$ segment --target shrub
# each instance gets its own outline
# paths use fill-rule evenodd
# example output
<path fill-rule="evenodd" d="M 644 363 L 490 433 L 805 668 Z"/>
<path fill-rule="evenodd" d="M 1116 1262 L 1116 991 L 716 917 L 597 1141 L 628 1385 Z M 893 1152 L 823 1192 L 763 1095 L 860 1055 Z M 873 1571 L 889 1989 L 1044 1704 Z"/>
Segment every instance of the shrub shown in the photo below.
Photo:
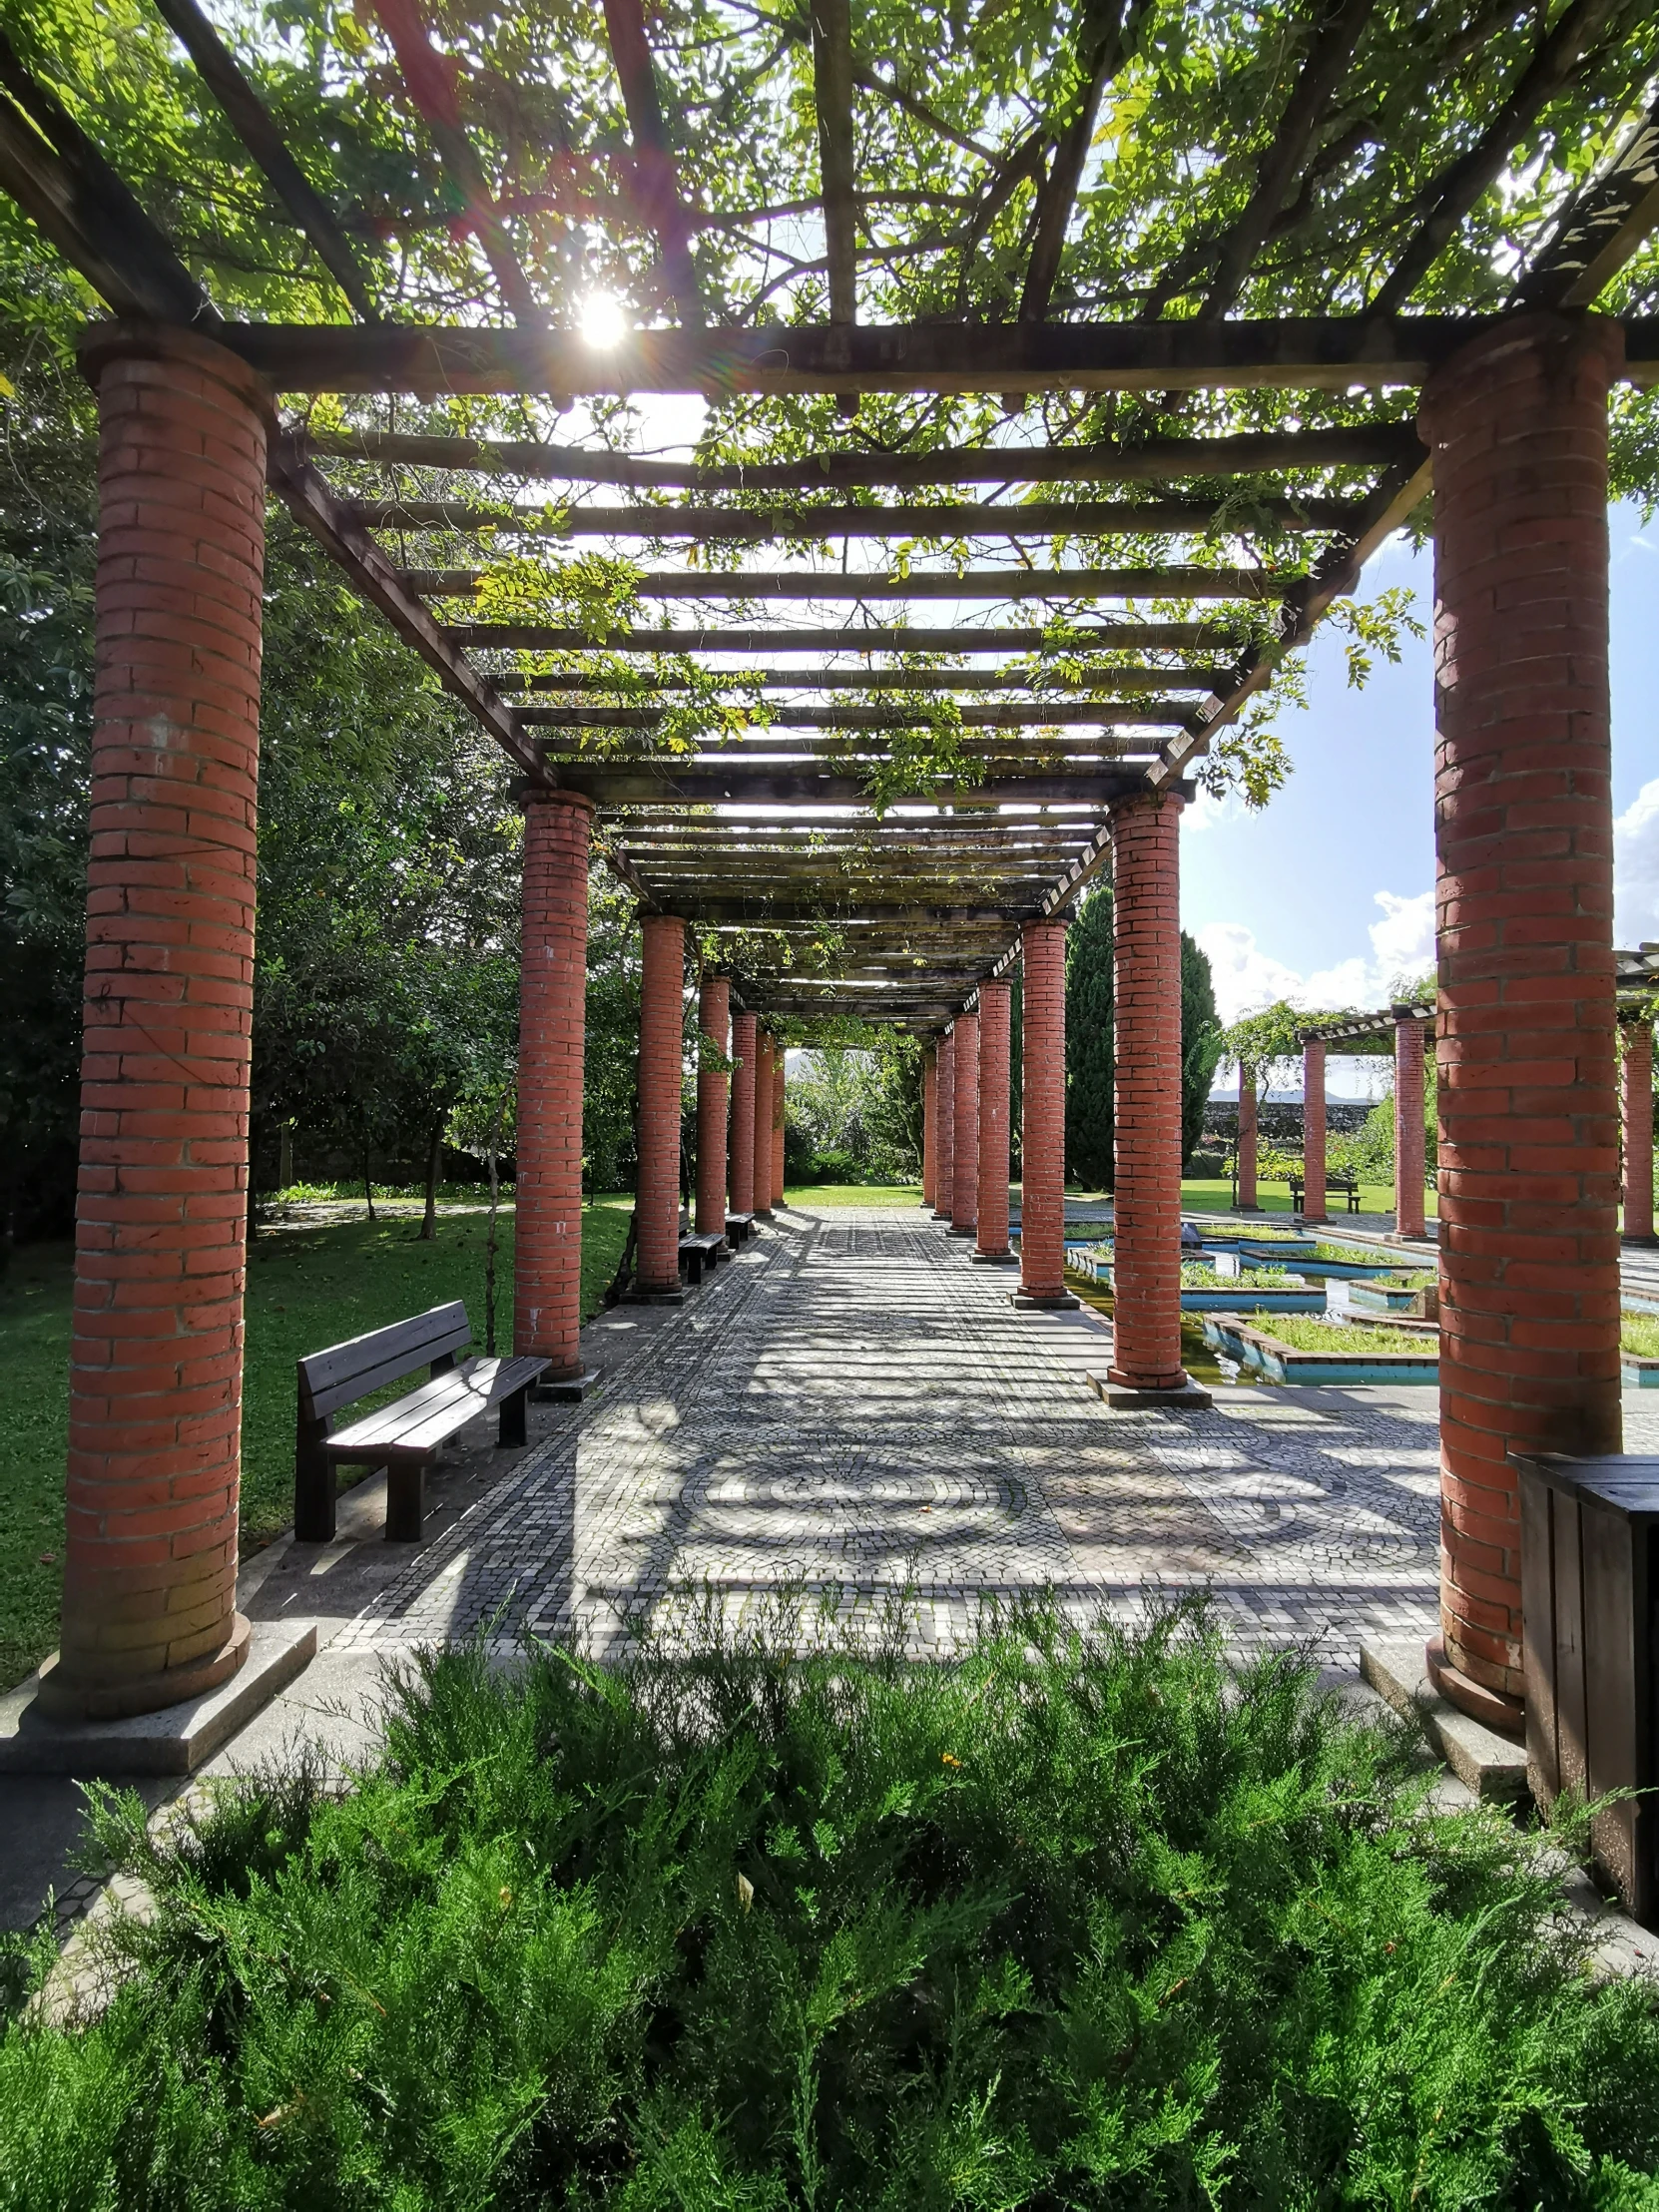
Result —
<path fill-rule="evenodd" d="M 906 1665 L 894 1629 L 868 1657 L 831 1642 L 802 1662 L 763 1647 L 646 1650 L 623 1672 L 543 1649 L 506 1677 L 477 1648 L 426 1659 L 400 1682 L 383 1766 L 337 1798 L 311 1772 L 244 1781 L 168 1845 L 149 1839 L 137 1799 L 102 1799 L 98 1829 L 113 1857 L 149 1882 L 156 1912 L 111 1938 L 128 1977 L 96 2022 L 71 2031 L 21 2013 L 0 2046 L 0 2202 L 19 2208 L 497 2208 L 616 2205 L 620 2212 L 944 2207 L 1636 2206 L 1659 2156 L 1659 2018 L 1651 1988 L 1590 1981 L 1543 1855 L 1492 1808 L 1437 1814 L 1397 1728 L 1347 1719 L 1303 1656 L 1269 1655 L 1231 1676 L 1216 1637 L 1190 1608 L 1138 1634 L 1073 1632 L 1042 1610 L 1007 1619 L 955 1666 Z"/>

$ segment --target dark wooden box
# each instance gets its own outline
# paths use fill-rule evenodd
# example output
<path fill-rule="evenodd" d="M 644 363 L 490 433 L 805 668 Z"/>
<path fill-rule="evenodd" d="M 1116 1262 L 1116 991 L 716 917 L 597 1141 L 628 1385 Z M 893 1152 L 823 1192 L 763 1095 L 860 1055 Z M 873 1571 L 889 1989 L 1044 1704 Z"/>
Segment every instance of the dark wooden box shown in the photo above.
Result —
<path fill-rule="evenodd" d="M 1562 1789 L 1575 1788 L 1591 1800 L 1617 1788 L 1652 1792 L 1659 1784 L 1659 1709 L 1656 1705 L 1659 1634 L 1659 1459 L 1628 1456 L 1513 1456 L 1520 1478 L 1523 1604 L 1529 1784 L 1538 1803 L 1548 1806 Z M 1651 1927 L 1659 1918 L 1659 1807 L 1651 1797 L 1623 1801 L 1600 1816 L 1592 1829 L 1597 1865 L 1631 1915 Z"/>

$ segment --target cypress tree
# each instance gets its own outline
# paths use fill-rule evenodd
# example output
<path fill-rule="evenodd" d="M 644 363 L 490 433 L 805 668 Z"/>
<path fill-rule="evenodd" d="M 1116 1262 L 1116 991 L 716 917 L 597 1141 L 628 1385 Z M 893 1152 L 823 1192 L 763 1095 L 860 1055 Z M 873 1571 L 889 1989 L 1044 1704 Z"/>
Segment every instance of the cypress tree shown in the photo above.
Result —
<path fill-rule="evenodd" d="M 1222 1039 L 1209 958 L 1184 929 L 1181 933 L 1182 1073 L 1182 1160 L 1184 1168 L 1202 1138 L 1204 1111 L 1221 1051 Z"/>
<path fill-rule="evenodd" d="M 1068 1177 L 1091 1189 L 1114 1188 L 1114 1069 L 1113 894 L 1103 884 L 1087 893 L 1067 934 L 1066 965 L 1066 1150 Z"/>
<path fill-rule="evenodd" d="M 1067 1073 L 1066 1145 L 1068 1177 L 1090 1188 L 1114 1189 L 1115 1176 L 1113 934 L 1114 913 L 1111 890 L 1103 885 L 1087 895 L 1068 934 L 1066 967 Z M 1222 1045 L 1210 961 L 1185 930 L 1181 931 L 1182 1086 L 1182 1157 L 1184 1165 L 1201 1140 L 1204 1111 Z"/>

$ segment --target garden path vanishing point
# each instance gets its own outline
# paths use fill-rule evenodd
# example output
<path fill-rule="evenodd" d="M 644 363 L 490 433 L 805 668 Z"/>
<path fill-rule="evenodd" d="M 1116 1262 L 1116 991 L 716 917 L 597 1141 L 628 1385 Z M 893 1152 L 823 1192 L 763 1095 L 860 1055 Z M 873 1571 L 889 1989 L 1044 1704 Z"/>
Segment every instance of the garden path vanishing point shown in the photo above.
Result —
<path fill-rule="evenodd" d="M 368 1603 L 333 1639 L 335 1651 L 394 1648 L 483 1632 L 495 1641 L 576 1633 L 604 1653 L 625 1621 L 713 1599 L 734 1626 L 790 1584 L 869 1625 L 907 1588 L 915 1649 L 946 1652 L 985 1603 L 1049 1590 L 1080 1615 L 1136 1616 L 1161 1596 L 1207 1586 L 1240 1643 L 1313 1639 L 1326 1663 L 1352 1669 L 1361 1637 L 1428 1633 L 1436 1622 L 1436 1395 L 1431 1389 L 1227 1389 L 1207 1412 L 1110 1413 L 1086 1387 L 1085 1370 L 1103 1370 L 1110 1335 L 1093 1315 L 1019 1315 L 1009 1305 L 1012 1271 L 982 1266 L 919 1210 L 789 1212 L 611 1375 L 587 1405 L 554 1414 L 542 1441 L 419 1551 L 384 1574 Z"/>

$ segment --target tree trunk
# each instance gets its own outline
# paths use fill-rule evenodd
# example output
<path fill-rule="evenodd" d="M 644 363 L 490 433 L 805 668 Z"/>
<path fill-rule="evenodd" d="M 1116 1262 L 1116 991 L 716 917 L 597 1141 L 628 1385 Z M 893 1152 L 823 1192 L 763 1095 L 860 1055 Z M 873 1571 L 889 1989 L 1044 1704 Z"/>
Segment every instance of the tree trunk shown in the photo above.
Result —
<path fill-rule="evenodd" d="M 365 1133 L 362 1144 L 363 1177 L 367 1210 L 367 1217 L 370 1222 L 376 1221 L 371 1176 L 371 1155 L 369 1142 Z"/>
<path fill-rule="evenodd" d="M 279 1142 L 278 1187 L 284 1191 L 291 1187 L 294 1179 L 292 1134 L 293 1126 L 291 1120 L 285 1120 L 280 1124 Z"/>
<path fill-rule="evenodd" d="M 497 1153 L 492 1144 L 487 1153 L 489 1188 L 489 1205 L 485 1260 L 485 1352 L 487 1357 L 494 1357 L 496 1350 L 496 1292 L 497 1214 L 499 1191 Z"/>
<path fill-rule="evenodd" d="M 423 1218 L 418 1241 L 436 1241 L 436 1192 L 441 1164 L 443 1123 L 441 1119 L 434 1123 L 430 1139 L 426 1171 Z"/>

